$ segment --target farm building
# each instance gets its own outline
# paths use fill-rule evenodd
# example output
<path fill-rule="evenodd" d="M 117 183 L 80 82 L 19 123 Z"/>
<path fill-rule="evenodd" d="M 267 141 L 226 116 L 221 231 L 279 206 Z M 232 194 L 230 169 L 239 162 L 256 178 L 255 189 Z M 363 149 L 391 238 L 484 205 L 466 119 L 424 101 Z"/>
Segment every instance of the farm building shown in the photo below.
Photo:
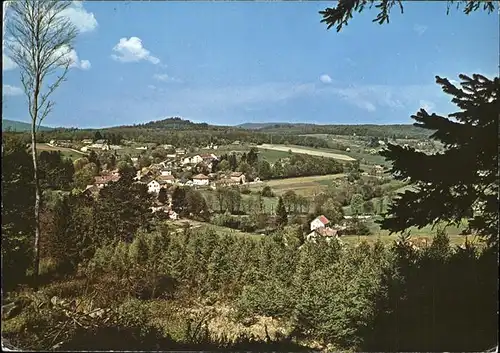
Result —
<path fill-rule="evenodd" d="M 193 185 L 202 186 L 210 185 L 209 184 L 209 180 L 208 176 L 201 174 L 199 174 L 192 177 L 193 183 Z"/>
<path fill-rule="evenodd" d="M 148 192 L 150 193 L 154 193 L 158 194 L 161 188 L 161 186 L 159 182 L 155 180 L 152 180 L 147 184 L 148 188 Z"/>
<path fill-rule="evenodd" d="M 323 215 L 320 215 L 311 222 L 310 226 L 310 230 L 313 231 L 314 231 L 319 228 L 325 228 L 327 224 L 329 224 L 330 223 L 328 219 Z"/>
<path fill-rule="evenodd" d="M 321 227 L 314 229 L 314 230 L 306 236 L 307 240 L 311 240 L 320 237 L 328 238 L 337 237 L 338 235 L 338 231 L 334 229 L 327 227 Z"/>
<path fill-rule="evenodd" d="M 239 172 L 234 172 L 230 174 L 230 179 L 231 179 L 238 182 L 239 183 L 244 184 L 246 182 L 245 175 L 243 173 Z"/>
<path fill-rule="evenodd" d="M 108 184 L 110 182 L 115 182 L 119 180 L 120 178 L 120 176 L 115 174 L 110 174 L 112 175 L 96 176 L 95 179 L 94 185 L 95 185 L 100 188 L 102 188 Z"/>

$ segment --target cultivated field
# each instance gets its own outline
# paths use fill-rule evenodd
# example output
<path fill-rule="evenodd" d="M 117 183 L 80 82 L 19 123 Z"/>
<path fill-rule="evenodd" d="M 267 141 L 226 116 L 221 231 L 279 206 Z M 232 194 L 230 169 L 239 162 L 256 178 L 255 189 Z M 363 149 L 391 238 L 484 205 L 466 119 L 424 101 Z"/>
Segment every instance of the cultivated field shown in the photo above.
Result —
<path fill-rule="evenodd" d="M 254 184 L 250 185 L 250 188 L 254 190 L 256 189 L 260 190 L 266 185 L 270 186 L 274 193 L 279 196 L 289 190 L 293 190 L 298 194 L 305 196 L 311 197 L 320 192 L 329 185 L 330 185 L 333 180 L 346 177 L 346 174 L 330 174 L 328 175 L 312 176 L 281 179 L 270 180 L 262 183 Z"/>
<path fill-rule="evenodd" d="M 74 149 L 63 147 L 57 147 L 49 145 L 45 143 L 37 143 L 37 149 L 39 152 L 46 151 L 60 151 L 64 157 L 70 158 L 70 159 L 74 160 L 80 158 L 85 155 L 87 155 L 85 153 Z"/>
<path fill-rule="evenodd" d="M 266 150 L 273 150 L 286 152 L 290 151 L 293 153 L 298 153 L 311 155 L 316 156 L 331 158 L 343 161 L 354 161 L 355 159 L 346 155 L 333 153 L 325 151 L 304 148 L 295 146 L 285 145 L 279 145 L 263 144 L 256 146 L 260 149 Z"/>

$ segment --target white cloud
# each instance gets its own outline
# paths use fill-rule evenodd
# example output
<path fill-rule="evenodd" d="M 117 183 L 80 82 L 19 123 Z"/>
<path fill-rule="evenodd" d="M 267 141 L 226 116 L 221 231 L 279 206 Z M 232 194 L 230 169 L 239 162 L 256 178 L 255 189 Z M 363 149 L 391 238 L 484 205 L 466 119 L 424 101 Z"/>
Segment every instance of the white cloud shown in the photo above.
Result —
<path fill-rule="evenodd" d="M 89 60 L 81 60 L 80 63 L 80 68 L 83 70 L 87 70 L 91 68 L 91 64 Z"/>
<path fill-rule="evenodd" d="M 60 13 L 61 15 L 67 17 L 76 27 L 79 31 L 81 33 L 93 31 L 99 25 L 93 13 L 87 12 L 83 6 L 82 1 L 73 1 L 71 6 L 70 6 Z"/>
<path fill-rule="evenodd" d="M 326 74 L 324 74 L 320 76 L 320 81 L 326 84 L 328 84 L 332 82 L 332 80 L 330 76 Z"/>
<path fill-rule="evenodd" d="M 89 60 L 80 60 L 78 56 L 76 51 L 73 49 L 69 49 L 69 47 L 65 46 L 63 47 L 62 47 L 58 50 L 56 55 L 63 55 L 61 58 L 61 64 L 65 63 L 68 59 L 71 62 L 70 67 L 73 68 L 77 68 L 83 70 L 88 70 L 91 68 L 91 64 Z"/>
<path fill-rule="evenodd" d="M 21 95 L 23 94 L 23 90 L 21 88 L 14 86 L 6 84 L 3 84 L 3 95 L 8 96 L 12 96 Z"/>
<path fill-rule="evenodd" d="M 428 28 L 428 26 L 419 24 L 415 24 L 413 28 L 414 31 L 420 36 L 421 36 L 425 33 Z"/>
<path fill-rule="evenodd" d="M 11 70 L 17 67 L 17 64 L 9 57 L 3 53 L 2 56 L 2 70 L 5 71 Z"/>
<path fill-rule="evenodd" d="M 145 49 L 142 44 L 142 40 L 137 37 L 130 37 L 129 39 L 125 38 L 121 38 L 119 42 L 112 50 L 119 55 L 112 54 L 112 58 L 118 61 L 123 62 L 138 62 L 142 60 L 147 60 L 154 64 L 160 63 L 160 59 L 151 55 L 149 50 Z"/>

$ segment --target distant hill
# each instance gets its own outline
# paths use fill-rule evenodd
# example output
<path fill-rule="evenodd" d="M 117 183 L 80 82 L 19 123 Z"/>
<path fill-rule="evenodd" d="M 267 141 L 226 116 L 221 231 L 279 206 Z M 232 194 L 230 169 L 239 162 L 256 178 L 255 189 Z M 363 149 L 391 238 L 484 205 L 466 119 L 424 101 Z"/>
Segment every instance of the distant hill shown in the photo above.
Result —
<path fill-rule="evenodd" d="M 31 124 L 29 123 L 6 119 L 2 119 L 2 131 L 27 132 L 31 130 Z M 48 131 L 53 130 L 52 128 L 43 126 L 40 126 L 39 131 Z"/>
<path fill-rule="evenodd" d="M 60 134 L 64 132 L 70 134 L 75 131 L 85 132 L 89 133 L 98 130 L 105 132 L 139 135 L 145 133 L 161 134 L 163 132 L 190 131 L 202 133 L 209 132 L 232 133 L 242 135 L 255 134 L 259 133 L 285 136 L 296 135 L 311 135 L 310 139 L 319 134 L 354 136 L 369 136 L 381 138 L 405 138 L 418 139 L 427 138 L 434 132 L 408 124 L 379 125 L 373 124 L 351 125 L 319 125 L 307 123 L 266 122 L 260 123 L 246 123 L 235 126 L 218 126 L 205 123 L 197 123 L 178 117 L 173 117 L 166 119 L 148 122 L 143 124 L 125 125 L 96 129 L 54 128 L 40 126 L 40 131 L 50 131 L 55 134 Z M 29 132 L 31 124 L 12 120 L 2 119 L 2 131 L 8 131 Z"/>
<path fill-rule="evenodd" d="M 245 123 L 237 126 L 240 128 L 268 133 L 277 133 L 298 135 L 313 134 L 351 135 L 355 134 L 359 136 L 391 137 L 404 138 L 427 138 L 434 132 L 409 124 L 403 124 L 381 125 L 371 124 L 349 125 L 321 125 L 302 123 Z"/>
<path fill-rule="evenodd" d="M 177 117 L 171 117 L 173 118 L 162 119 L 164 120 L 152 121 L 147 123 L 141 124 L 135 124 L 131 126 L 118 126 L 112 128 L 134 128 L 157 129 L 182 130 L 212 130 L 227 129 L 227 127 L 210 125 L 206 123 L 195 123 L 188 120 Z"/>

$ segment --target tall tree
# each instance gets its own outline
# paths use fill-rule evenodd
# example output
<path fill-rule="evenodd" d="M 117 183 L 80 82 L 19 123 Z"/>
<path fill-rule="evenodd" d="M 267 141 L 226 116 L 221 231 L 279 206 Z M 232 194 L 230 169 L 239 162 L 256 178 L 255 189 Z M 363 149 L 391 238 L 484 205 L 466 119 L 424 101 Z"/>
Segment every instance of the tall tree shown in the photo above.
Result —
<path fill-rule="evenodd" d="M 351 199 L 350 206 L 351 206 L 351 210 L 353 214 L 358 215 L 362 213 L 363 209 L 363 196 L 360 194 L 354 194 Z"/>
<path fill-rule="evenodd" d="M 288 222 L 288 215 L 286 209 L 285 204 L 282 198 L 283 197 L 279 197 L 276 214 L 277 218 L 277 224 L 280 228 L 281 227 L 285 226 Z"/>
<path fill-rule="evenodd" d="M 248 153 L 247 156 L 247 160 L 246 158 L 247 163 L 251 165 L 251 166 L 255 166 L 258 160 L 258 150 L 254 147 L 252 147 Z"/>
<path fill-rule="evenodd" d="M 420 227 L 440 221 L 460 222 L 466 217 L 470 229 L 496 242 L 498 238 L 498 211 L 499 207 L 498 192 L 498 133 L 500 81 L 498 77 L 492 80 L 480 75 L 467 76 L 460 75 L 462 88 L 458 88 L 446 79 L 436 77 L 437 83 L 442 86 L 443 91 L 453 97 L 453 101 L 461 110 L 448 115 L 448 118 L 434 114 L 430 115 L 423 109 L 411 117 L 417 121 L 416 126 L 435 131 L 430 138 L 441 141 L 445 147 L 445 152 L 428 155 L 410 148 L 391 144 L 381 154 L 393 163 L 392 171 L 396 178 L 402 180 L 409 180 L 414 190 L 409 190 L 394 200 L 388 212 L 389 216 L 381 222 L 383 227 L 395 232 L 414 226 Z"/>
<path fill-rule="evenodd" d="M 185 215 L 186 207 L 187 209 L 186 200 L 186 189 L 181 187 L 176 187 L 173 192 L 172 195 L 172 209 L 180 215 Z"/>
<path fill-rule="evenodd" d="M 167 202 L 168 200 L 167 190 L 165 188 L 161 188 L 158 194 L 158 201 L 163 204 Z"/>
<path fill-rule="evenodd" d="M 34 216 L 35 220 L 34 271 L 34 278 L 35 290 L 38 286 L 40 230 L 40 220 L 41 192 L 39 183 L 37 150 L 36 145 L 38 128 L 42 122 L 52 110 L 54 102 L 48 99 L 65 78 L 72 61 L 70 54 L 74 40 L 77 34 L 77 29 L 62 13 L 72 3 L 66 2 L 43 0 L 19 0 L 11 3 L 7 20 L 7 31 L 9 38 L 7 43 L 8 55 L 19 67 L 24 92 L 28 100 L 29 114 L 31 118 L 31 150 L 34 170 L 35 194 Z M 58 70 L 61 74 L 50 83 L 47 82 Z"/>
<path fill-rule="evenodd" d="M 35 228 L 34 220 L 32 215 L 33 211 L 34 199 L 33 167 L 30 155 L 26 152 L 25 144 L 17 138 L 3 136 L 2 141 L 2 171 L 1 175 L 2 185 L 2 196 L 1 200 L 2 218 L 1 250 L 2 258 L 2 281 L 4 286 L 19 283 L 20 279 L 24 277 L 32 259 L 32 246 L 31 237 Z"/>

